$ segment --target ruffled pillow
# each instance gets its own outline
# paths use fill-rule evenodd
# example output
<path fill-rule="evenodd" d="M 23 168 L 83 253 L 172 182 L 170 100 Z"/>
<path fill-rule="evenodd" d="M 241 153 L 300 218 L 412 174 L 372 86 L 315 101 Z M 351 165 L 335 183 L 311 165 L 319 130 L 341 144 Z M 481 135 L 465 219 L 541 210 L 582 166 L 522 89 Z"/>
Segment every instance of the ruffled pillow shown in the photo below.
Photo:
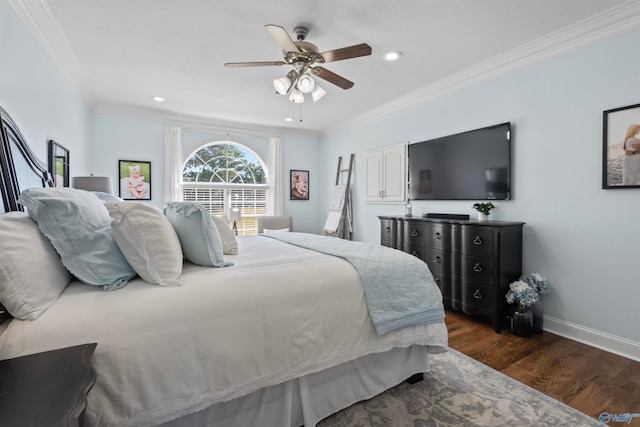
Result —
<path fill-rule="evenodd" d="M 60 256 L 64 266 L 81 281 L 87 284 L 99 286 L 108 291 L 122 287 L 136 274 L 120 251 L 110 225 L 111 219 L 102 201 L 94 194 L 87 191 L 69 188 L 31 188 L 23 191 L 19 197 L 18 202 L 27 207 L 28 214 L 37 223 L 40 230 L 48 239 Z"/>

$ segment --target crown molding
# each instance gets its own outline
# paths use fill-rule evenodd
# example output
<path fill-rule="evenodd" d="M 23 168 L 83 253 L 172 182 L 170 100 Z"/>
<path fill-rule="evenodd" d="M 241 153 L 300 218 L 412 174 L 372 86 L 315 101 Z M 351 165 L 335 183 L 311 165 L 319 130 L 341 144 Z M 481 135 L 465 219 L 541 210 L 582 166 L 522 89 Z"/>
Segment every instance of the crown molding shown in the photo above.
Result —
<path fill-rule="evenodd" d="M 615 37 L 640 29 L 640 2 L 630 0 L 584 20 L 523 45 L 416 90 L 411 93 L 344 121 L 323 132 L 323 138 L 351 129 L 380 121 L 410 110 L 427 103 L 479 85 L 517 71 L 533 66 Z"/>
<path fill-rule="evenodd" d="M 101 104 L 94 107 L 92 114 L 158 122 L 173 126 L 179 126 L 185 129 L 196 131 L 230 134 L 263 138 L 276 137 L 283 137 L 300 138 L 320 140 L 320 133 L 316 131 L 259 125 L 255 124 L 216 119 L 209 117 L 184 114 L 158 109 L 106 104 Z"/>
<path fill-rule="evenodd" d="M 80 64 L 67 39 L 45 0 L 26 1 L 22 0 L 8 0 L 11 5 L 38 43 L 80 98 L 89 111 L 95 103 L 95 97 L 91 90 L 88 78 Z"/>

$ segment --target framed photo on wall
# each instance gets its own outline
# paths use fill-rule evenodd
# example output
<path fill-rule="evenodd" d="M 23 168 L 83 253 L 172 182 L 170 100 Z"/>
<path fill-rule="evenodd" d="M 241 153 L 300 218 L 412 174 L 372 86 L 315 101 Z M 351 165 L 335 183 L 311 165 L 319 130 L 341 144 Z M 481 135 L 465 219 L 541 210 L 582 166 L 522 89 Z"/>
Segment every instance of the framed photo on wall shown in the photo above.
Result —
<path fill-rule="evenodd" d="M 119 160 L 119 197 L 126 200 L 151 200 L 151 162 L 147 161 Z"/>
<path fill-rule="evenodd" d="M 55 187 L 69 187 L 70 175 L 70 161 L 69 150 L 64 147 L 53 140 L 49 140 L 48 153 L 48 168 L 53 180 Z"/>
<path fill-rule="evenodd" d="M 640 188 L 640 104 L 636 104 L 609 110 L 603 112 L 603 166 L 602 189 L 626 188 Z"/>
<path fill-rule="evenodd" d="M 297 170 L 290 170 L 290 200 L 309 200 L 309 171 Z"/>

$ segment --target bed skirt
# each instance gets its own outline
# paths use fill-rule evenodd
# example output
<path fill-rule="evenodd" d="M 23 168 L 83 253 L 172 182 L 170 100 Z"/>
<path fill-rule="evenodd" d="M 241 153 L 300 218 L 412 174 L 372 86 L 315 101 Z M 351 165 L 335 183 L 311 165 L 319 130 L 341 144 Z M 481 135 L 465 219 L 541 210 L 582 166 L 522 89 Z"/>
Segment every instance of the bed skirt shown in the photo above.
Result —
<path fill-rule="evenodd" d="M 229 427 L 259 425 L 267 427 L 298 426 L 312 427 L 317 425 L 322 419 L 359 401 L 368 399 L 400 383 L 414 374 L 429 371 L 429 351 L 427 346 L 415 345 L 407 348 L 395 348 L 386 352 L 371 354 L 320 372 L 311 374 L 283 383 L 262 389 L 230 401 L 216 404 L 204 410 L 183 417 L 162 425 L 166 427 L 191 427 L 198 426 Z"/>

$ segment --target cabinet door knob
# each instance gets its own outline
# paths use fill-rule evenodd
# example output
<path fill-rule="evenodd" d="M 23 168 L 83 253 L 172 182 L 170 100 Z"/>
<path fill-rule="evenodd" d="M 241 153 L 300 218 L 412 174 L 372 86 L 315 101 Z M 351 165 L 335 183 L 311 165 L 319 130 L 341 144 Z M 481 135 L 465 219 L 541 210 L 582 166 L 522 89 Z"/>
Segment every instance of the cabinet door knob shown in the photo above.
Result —
<path fill-rule="evenodd" d="M 436 240 L 441 240 L 442 236 L 441 238 L 441 234 L 440 232 L 437 232 L 433 235 L 433 239 Z"/>
<path fill-rule="evenodd" d="M 412 229 L 411 236 L 415 237 L 419 236 L 420 233 L 415 229 L 413 231 Z"/>
<path fill-rule="evenodd" d="M 438 256 L 434 256 L 433 259 L 432 259 L 434 263 L 439 263 L 437 264 L 441 263 L 441 258 Z"/>
<path fill-rule="evenodd" d="M 473 297 L 476 299 L 481 299 L 482 297 L 482 295 L 479 289 L 476 289 L 474 293 L 473 292 Z"/>
<path fill-rule="evenodd" d="M 481 236 L 476 236 L 474 240 L 473 239 L 473 243 L 476 245 L 480 245 L 484 243 L 483 242 L 481 238 L 479 237 Z"/>
<path fill-rule="evenodd" d="M 473 268 L 473 271 L 477 272 L 481 272 L 483 270 L 482 267 L 479 262 L 475 264 Z"/>

